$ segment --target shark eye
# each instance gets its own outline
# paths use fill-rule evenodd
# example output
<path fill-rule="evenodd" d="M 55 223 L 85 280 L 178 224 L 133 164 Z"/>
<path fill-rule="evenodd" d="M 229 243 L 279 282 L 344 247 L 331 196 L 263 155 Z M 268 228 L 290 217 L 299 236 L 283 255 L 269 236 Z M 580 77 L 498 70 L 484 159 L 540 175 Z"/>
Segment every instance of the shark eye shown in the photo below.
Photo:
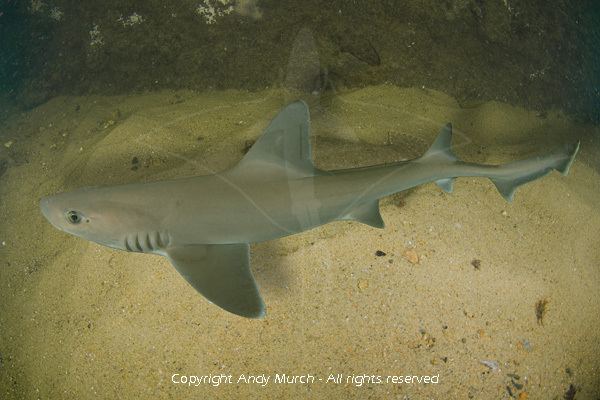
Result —
<path fill-rule="evenodd" d="M 69 211 L 66 213 L 66 217 L 69 223 L 70 222 L 72 224 L 79 224 L 82 220 L 83 218 L 81 214 L 77 211 Z"/>

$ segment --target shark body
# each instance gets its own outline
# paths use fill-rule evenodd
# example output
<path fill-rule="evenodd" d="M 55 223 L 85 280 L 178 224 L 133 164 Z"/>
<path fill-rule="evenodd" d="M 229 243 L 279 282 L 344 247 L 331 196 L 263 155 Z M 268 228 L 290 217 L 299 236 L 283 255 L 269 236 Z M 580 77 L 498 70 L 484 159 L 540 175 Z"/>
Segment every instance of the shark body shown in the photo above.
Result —
<path fill-rule="evenodd" d="M 232 169 L 218 174 L 166 181 L 105 187 L 86 188 L 43 198 L 40 203 L 43 214 L 55 227 L 68 233 L 120 250 L 158 254 L 167 257 L 185 279 L 210 301 L 228 311 L 245 317 L 256 318 L 264 316 L 265 307 L 250 270 L 249 244 L 274 239 L 304 231 L 337 220 L 354 220 L 379 228 L 384 226 L 377 202 L 381 198 L 434 180 L 444 191 L 451 192 L 453 179 L 462 176 L 490 177 L 504 198 L 511 201 L 516 187 L 545 175 L 555 169 L 566 175 L 580 144 L 550 154 L 497 166 L 467 163 L 456 159 L 450 148 L 452 129 L 450 124 L 444 126 L 430 149 L 422 156 L 413 160 L 384 165 L 324 172 L 314 167 L 311 156 L 309 110 L 305 102 L 299 101 L 287 106 L 277 115 L 243 159 Z"/>

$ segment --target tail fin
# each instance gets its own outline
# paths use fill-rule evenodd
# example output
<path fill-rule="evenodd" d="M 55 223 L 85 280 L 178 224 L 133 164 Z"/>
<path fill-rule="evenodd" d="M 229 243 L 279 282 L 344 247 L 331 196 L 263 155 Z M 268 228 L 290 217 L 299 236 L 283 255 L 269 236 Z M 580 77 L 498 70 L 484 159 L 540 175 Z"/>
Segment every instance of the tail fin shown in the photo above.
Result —
<path fill-rule="evenodd" d="M 495 167 L 496 171 L 488 176 L 495 185 L 502 196 L 508 201 L 512 201 L 517 187 L 548 174 L 554 169 L 566 176 L 572 164 L 579 149 L 579 142 L 562 151 L 545 156 L 537 157 L 510 163 Z M 429 149 L 419 160 L 425 162 L 447 164 L 460 161 L 453 153 L 451 149 L 452 126 L 449 122 L 442 129 Z M 452 192 L 454 177 L 449 177 L 434 181 L 441 189 L 448 193 Z"/>
<path fill-rule="evenodd" d="M 530 159 L 518 161 L 503 165 L 499 167 L 503 172 L 497 177 L 490 177 L 490 179 L 495 185 L 502 196 L 510 203 L 513 199 L 516 188 L 524 184 L 546 175 L 550 173 L 553 168 L 566 176 L 578 152 L 580 143 L 577 144 L 566 149 L 566 151 L 544 157 L 538 157 Z"/>
<path fill-rule="evenodd" d="M 429 162 L 453 162 L 458 161 L 458 159 L 451 150 L 452 128 L 452 123 L 447 123 L 441 130 L 433 143 L 424 155 L 419 159 Z M 454 178 L 446 178 L 435 181 L 438 186 L 447 193 L 451 193 L 453 189 L 453 184 Z"/>

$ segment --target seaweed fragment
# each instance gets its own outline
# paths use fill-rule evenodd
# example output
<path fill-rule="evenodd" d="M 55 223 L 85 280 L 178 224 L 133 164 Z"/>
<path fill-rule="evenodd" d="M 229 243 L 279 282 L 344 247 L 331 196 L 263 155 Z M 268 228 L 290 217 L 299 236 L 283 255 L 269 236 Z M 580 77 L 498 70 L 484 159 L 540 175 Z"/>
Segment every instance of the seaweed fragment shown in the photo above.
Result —
<path fill-rule="evenodd" d="M 563 397 L 566 400 L 573 400 L 575 399 L 575 395 L 577 391 L 577 390 L 573 384 L 570 384 L 569 387 L 565 393 Z"/>
<path fill-rule="evenodd" d="M 139 160 L 137 156 L 134 156 L 131 161 L 131 170 L 136 171 L 139 167 Z"/>
<path fill-rule="evenodd" d="M 543 326 L 544 324 L 543 320 L 547 309 L 548 300 L 544 298 L 537 301 L 535 305 L 535 313 L 537 321 L 538 324 Z"/>
<path fill-rule="evenodd" d="M 493 360 L 480 360 L 479 363 L 485 366 L 491 370 L 493 372 L 498 372 L 500 369 L 499 363 L 497 361 Z"/>
<path fill-rule="evenodd" d="M 0 177 L 7 171 L 8 167 L 8 162 L 5 160 L 0 160 Z"/>
<path fill-rule="evenodd" d="M 507 385 L 506 388 L 506 390 L 508 394 L 511 398 L 514 398 L 515 397 L 514 394 L 511 389 L 510 386 Z"/>
<path fill-rule="evenodd" d="M 242 152 L 244 154 L 248 153 L 248 152 L 254 144 L 255 142 L 255 140 L 246 140 L 243 147 Z"/>

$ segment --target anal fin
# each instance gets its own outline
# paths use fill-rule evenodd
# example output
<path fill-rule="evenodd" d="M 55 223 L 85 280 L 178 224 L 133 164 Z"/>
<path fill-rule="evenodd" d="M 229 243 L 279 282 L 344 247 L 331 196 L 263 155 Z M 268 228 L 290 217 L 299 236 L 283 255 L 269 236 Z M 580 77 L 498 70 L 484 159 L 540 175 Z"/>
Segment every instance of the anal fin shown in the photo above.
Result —
<path fill-rule="evenodd" d="M 384 228 L 385 225 L 380 213 L 378 200 L 376 200 L 371 202 L 362 204 L 356 207 L 351 211 L 351 212 L 337 219 L 342 220 L 352 220 L 363 223 L 370 226 L 377 228 Z"/>
<path fill-rule="evenodd" d="M 186 280 L 189 284 L 214 304 L 232 313 L 249 318 L 262 318 L 265 314 L 265 307 L 249 267 L 249 244 L 213 244 L 209 245 L 197 244 L 177 247 L 170 247 L 167 251 L 167 256 L 176 269 Z"/>

